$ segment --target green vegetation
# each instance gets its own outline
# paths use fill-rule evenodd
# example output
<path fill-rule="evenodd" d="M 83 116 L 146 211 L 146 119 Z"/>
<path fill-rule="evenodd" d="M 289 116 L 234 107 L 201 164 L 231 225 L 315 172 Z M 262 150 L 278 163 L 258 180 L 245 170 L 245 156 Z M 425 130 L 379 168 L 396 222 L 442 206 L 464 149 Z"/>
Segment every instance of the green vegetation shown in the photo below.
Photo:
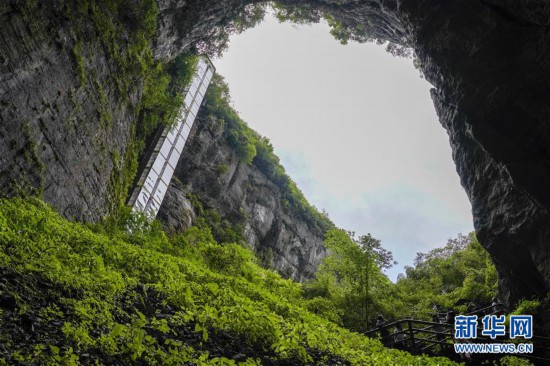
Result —
<path fill-rule="evenodd" d="M 449 365 L 453 363 L 445 359 L 433 359 L 384 348 L 379 342 L 342 328 L 320 314 L 315 315 L 308 309 L 328 309 L 330 304 L 321 300 L 303 301 L 301 286 L 257 265 L 252 253 L 236 244 L 218 245 L 207 227 L 193 227 L 183 234 L 170 238 L 166 237 L 157 222 L 150 223 L 141 216 L 125 215 L 124 230 L 115 227 L 91 226 L 68 222 L 38 199 L 0 200 L 0 295 L 3 309 L 0 323 L 0 364 L 27 363 L 40 364 L 119 363 L 147 364 L 252 365 L 279 359 L 294 364 L 312 362 L 317 365 L 330 364 L 330 358 L 338 357 L 355 365 Z M 212 354 L 220 343 L 226 351 L 235 337 L 239 337 L 237 353 L 246 345 L 255 351 L 254 356 L 237 362 L 223 355 Z M 31 339 L 25 336 L 31 331 L 28 324 L 32 324 L 35 334 Z"/>
<path fill-rule="evenodd" d="M 497 276 L 496 269 L 488 253 L 479 243 L 473 233 L 468 236 L 460 235 L 455 239 L 449 240 L 445 247 L 435 249 L 425 254 L 421 253 L 417 254 L 414 268 L 410 267 L 406 268 L 406 275 L 398 280 L 397 287 L 409 312 L 428 319 L 430 308 L 436 303 L 444 308 L 455 307 L 460 311 L 464 312 L 468 302 L 472 301 L 479 306 L 485 304 L 490 306 L 492 297 L 496 296 L 497 284 Z"/>
<path fill-rule="evenodd" d="M 151 70 L 145 79 L 144 89 L 140 109 L 143 113 L 143 117 L 140 121 L 141 136 L 146 137 L 151 133 L 159 126 L 168 126 L 172 125 L 183 102 L 183 97 L 182 92 L 185 86 L 190 82 L 195 66 L 197 59 L 196 55 L 190 55 L 182 54 L 177 57 L 169 64 L 165 66 L 159 63 L 150 63 Z"/>
<path fill-rule="evenodd" d="M 338 319 L 337 323 L 355 331 L 366 331 L 370 329 L 368 320 L 381 313 L 390 314 L 393 310 L 392 295 L 395 291 L 390 280 L 382 273 L 382 269 L 387 268 L 394 264 L 392 253 L 382 248 L 379 241 L 368 234 L 355 239 L 354 234 L 340 229 L 334 229 L 327 232 L 325 242 L 330 254 L 324 259 L 314 279 L 304 287 L 306 296 L 319 302 L 323 299 L 330 300 L 333 305 L 327 307 L 331 319 Z"/>
<path fill-rule="evenodd" d="M 107 106 L 108 101 L 107 94 L 102 85 L 100 80 L 94 77 L 93 81 L 99 98 L 98 102 L 99 102 L 97 107 L 99 115 L 100 125 L 104 130 L 110 130 L 112 127 L 112 116 Z"/>
<path fill-rule="evenodd" d="M 539 300 L 523 300 L 517 304 L 516 308 L 514 311 L 509 314 L 513 315 L 536 315 L 538 312 L 541 305 L 541 301 Z"/>
<path fill-rule="evenodd" d="M 203 203 L 198 196 L 189 193 L 188 197 L 194 209 L 198 216 L 196 226 L 209 230 L 212 234 L 215 241 L 222 244 L 227 243 L 237 243 L 243 246 L 247 246 L 244 234 L 244 226 L 240 223 L 233 224 L 226 219 L 222 219 L 222 218 L 218 211 L 212 208 L 205 209 Z"/>
<path fill-rule="evenodd" d="M 231 101 L 228 86 L 220 75 L 215 75 L 205 97 L 205 105 L 207 113 L 219 120 L 224 125 L 224 135 L 229 146 L 234 149 L 235 153 L 242 162 L 255 165 L 269 179 L 280 189 L 283 196 L 284 204 L 296 211 L 310 226 L 313 230 L 321 235 L 335 226 L 325 213 L 320 212 L 308 202 L 295 183 L 286 173 L 278 158 L 273 151 L 273 147 L 268 139 L 260 135 L 248 127 L 231 105 Z"/>
<path fill-rule="evenodd" d="M 259 24 L 263 19 L 268 5 L 264 3 L 260 4 L 249 4 L 241 7 L 237 7 L 228 12 L 218 23 L 216 27 L 214 27 L 202 36 L 202 40 L 198 42 L 197 47 L 199 53 L 211 56 L 220 56 L 228 47 L 229 37 L 234 34 L 239 34 L 246 30 Z"/>
<path fill-rule="evenodd" d="M 73 49 L 73 55 L 75 58 L 77 73 L 80 82 L 80 86 L 83 86 L 85 84 L 86 78 L 85 70 L 84 66 L 84 62 L 82 54 L 82 42 L 78 41 L 75 45 Z"/>
<path fill-rule="evenodd" d="M 216 172 L 220 175 L 222 175 L 228 172 L 229 168 L 227 164 L 218 164 L 215 168 Z"/>
<path fill-rule="evenodd" d="M 277 19 L 281 22 L 290 22 L 294 24 L 302 25 L 316 23 L 325 20 L 331 29 L 330 32 L 332 36 L 343 44 L 353 41 L 361 43 L 375 43 L 379 45 L 386 44 L 386 51 L 394 56 L 415 58 L 415 62 L 418 62 L 415 57 L 413 50 L 408 47 L 381 39 L 376 37 L 373 33 L 374 26 L 369 23 L 365 24 L 356 22 L 351 19 L 340 19 L 336 17 L 328 11 L 324 11 L 319 8 L 311 8 L 308 4 L 291 5 L 274 2 L 273 6 Z"/>
<path fill-rule="evenodd" d="M 375 317 L 380 313 L 387 319 L 412 318 L 430 320 L 433 313 L 433 306 L 437 304 L 444 309 L 452 308 L 459 312 L 465 313 L 468 302 L 474 302 L 479 306 L 491 304 L 491 298 L 496 295 L 497 278 L 495 269 L 488 254 L 477 241 L 473 234 L 450 240 L 445 247 L 435 249 L 427 253 L 418 253 L 414 267 L 406 267 L 406 275 L 401 275 L 395 285 L 384 275 L 383 270 L 394 264 L 392 253 L 382 248 L 380 242 L 369 234 L 355 239 L 354 234 L 336 229 L 327 232 L 325 244 L 330 251 L 316 274 L 315 279 L 305 285 L 305 296 L 316 301 L 327 300 L 331 303 L 324 303 L 329 313 L 328 317 L 349 329 L 364 331 L 373 327 Z"/>

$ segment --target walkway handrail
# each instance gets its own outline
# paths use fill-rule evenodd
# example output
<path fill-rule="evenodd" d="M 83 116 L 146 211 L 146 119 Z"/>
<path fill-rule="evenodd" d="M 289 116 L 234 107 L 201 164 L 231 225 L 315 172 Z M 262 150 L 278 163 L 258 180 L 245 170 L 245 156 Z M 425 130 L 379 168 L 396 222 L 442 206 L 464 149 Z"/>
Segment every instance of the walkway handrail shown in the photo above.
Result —
<path fill-rule="evenodd" d="M 387 323 L 365 332 L 365 335 L 372 337 L 380 333 L 381 329 L 387 329 L 386 335 L 382 337 L 382 342 L 388 347 L 395 347 L 408 350 L 409 352 L 417 354 L 425 352 L 440 344 L 441 348 L 436 348 L 432 354 L 442 354 L 448 357 L 457 357 L 461 356 L 451 351 L 452 346 L 455 342 L 454 335 L 454 324 L 434 322 L 409 318 L 406 318 Z M 544 347 L 548 343 L 549 337 L 538 336 L 534 336 L 530 339 L 537 354 L 514 354 L 514 356 L 538 360 L 550 361 L 550 358 L 541 357 L 541 355 L 550 355 L 550 348 Z M 487 343 L 513 343 L 512 339 L 492 339 L 488 336 L 481 335 L 482 327 L 478 326 L 478 333 L 477 342 L 481 341 Z M 390 328 L 397 328 L 398 325 L 402 325 L 401 330 L 390 333 Z M 401 340 L 396 340 L 395 335 L 404 334 L 405 338 Z M 475 356 L 489 358 L 495 355 L 487 354 L 482 355 L 480 354 Z"/>
<path fill-rule="evenodd" d="M 504 305 L 500 304 L 493 305 L 467 313 L 464 315 L 477 315 L 480 313 L 487 315 L 486 312 L 487 310 L 491 310 L 492 311 L 491 314 L 495 312 L 493 311 L 495 307 L 501 307 L 499 308 L 504 309 Z M 502 311 L 504 310 L 500 310 Z"/>

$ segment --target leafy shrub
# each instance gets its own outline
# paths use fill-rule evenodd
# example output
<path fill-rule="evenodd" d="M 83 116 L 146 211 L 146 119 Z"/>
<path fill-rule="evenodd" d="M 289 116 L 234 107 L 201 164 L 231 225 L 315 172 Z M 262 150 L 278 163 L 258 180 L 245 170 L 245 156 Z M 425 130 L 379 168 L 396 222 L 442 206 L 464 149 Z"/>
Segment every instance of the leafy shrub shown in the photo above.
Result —
<path fill-rule="evenodd" d="M 66 221 L 45 204 L 35 199 L 0 200 L 0 259 L 3 266 L 19 276 L 17 283 L 34 278 L 41 283 L 50 282 L 48 303 L 49 309 L 41 312 L 49 317 L 49 337 L 56 337 L 58 344 L 47 348 L 32 342 L 12 342 L 11 328 L 4 323 L 10 320 L 5 314 L 0 320 L 0 337 L 9 351 L 4 363 L 62 363 L 75 364 L 85 361 L 83 354 L 99 354 L 115 363 L 171 364 L 232 365 L 232 360 L 210 356 L 207 352 L 194 350 L 177 339 L 182 329 L 194 329 L 206 345 L 214 331 L 229 331 L 242 335 L 251 344 L 256 342 L 263 348 L 272 350 L 277 358 L 294 363 L 312 362 L 311 349 L 339 356 L 355 365 L 375 364 L 450 365 L 454 363 L 442 358 L 433 359 L 384 348 L 379 342 L 341 328 L 319 315 L 330 314 L 331 308 L 321 300 L 305 302 L 301 295 L 301 286 L 257 265 L 251 252 L 235 244 L 220 246 L 214 242 L 208 228 L 194 228 L 174 238 L 165 238 L 168 248 L 147 244 L 145 238 L 152 237 L 154 230 L 128 234 L 126 239 L 120 231 L 109 235 L 106 230 L 92 230 L 84 225 Z M 27 286 L 19 288 L 17 307 L 33 314 L 38 304 L 26 299 L 41 298 L 44 291 Z M 170 317 L 158 317 L 159 312 L 171 311 Z M 318 316 L 307 310 L 308 306 L 320 310 Z M 260 364 L 257 360 L 250 359 L 240 364 Z"/>
<path fill-rule="evenodd" d="M 541 304 L 541 301 L 537 300 L 523 300 L 518 303 L 518 304 L 516 308 L 511 314 L 516 315 L 536 315 Z"/>
<path fill-rule="evenodd" d="M 217 173 L 220 175 L 224 174 L 228 172 L 229 168 L 227 164 L 220 164 L 215 167 Z"/>
<path fill-rule="evenodd" d="M 496 269 L 488 253 L 479 243 L 475 237 L 474 232 L 469 235 L 460 235 L 455 239 L 450 239 L 444 247 L 434 249 L 426 253 L 417 253 L 414 267 L 405 267 L 406 275 L 398 278 L 397 290 L 400 294 L 402 310 L 400 310 L 404 316 L 413 311 L 420 317 L 429 320 L 431 316 L 431 308 L 435 303 L 445 308 L 456 307 L 458 311 L 466 311 L 466 305 L 461 308 L 455 304 L 466 304 L 471 301 L 482 307 L 491 305 L 491 297 L 496 296 L 497 282 L 497 276 Z"/>
<path fill-rule="evenodd" d="M 220 56 L 228 47 L 230 35 L 239 34 L 247 29 L 252 28 L 260 23 L 264 18 L 266 7 L 264 2 L 259 4 L 250 4 L 240 7 L 236 7 L 228 12 L 217 22 L 217 26 L 213 27 L 203 35 L 197 45 L 199 52 L 211 56 Z"/>
<path fill-rule="evenodd" d="M 343 310 L 337 308 L 335 304 L 330 300 L 326 298 L 322 297 L 317 297 L 307 300 L 307 309 L 314 314 L 318 314 L 322 317 L 335 323 L 341 325 L 342 321 L 341 318 L 343 314 Z"/>
<path fill-rule="evenodd" d="M 229 244 L 222 246 L 215 244 L 210 244 L 202 247 L 200 250 L 205 262 L 211 270 L 227 275 L 238 276 L 244 276 L 245 272 L 245 267 L 252 259 L 250 252 L 235 244 Z"/>

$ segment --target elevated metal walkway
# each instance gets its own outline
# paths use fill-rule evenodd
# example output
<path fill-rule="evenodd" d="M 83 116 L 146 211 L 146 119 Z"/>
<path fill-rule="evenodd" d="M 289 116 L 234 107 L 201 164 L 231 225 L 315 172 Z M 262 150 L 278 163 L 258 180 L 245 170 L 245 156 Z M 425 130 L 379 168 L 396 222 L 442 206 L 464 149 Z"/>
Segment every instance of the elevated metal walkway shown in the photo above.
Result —
<path fill-rule="evenodd" d="M 184 90 L 184 100 L 173 126 L 159 129 L 140 166 L 140 170 L 132 193 L 127 203 L 134 211 L 143 213 L 150 217 L 155 218 L 160 208 L 185 145 L 198 112 L 215 71 L 214 67 L 206 56 L 199 56 L 190 84 Z"/>

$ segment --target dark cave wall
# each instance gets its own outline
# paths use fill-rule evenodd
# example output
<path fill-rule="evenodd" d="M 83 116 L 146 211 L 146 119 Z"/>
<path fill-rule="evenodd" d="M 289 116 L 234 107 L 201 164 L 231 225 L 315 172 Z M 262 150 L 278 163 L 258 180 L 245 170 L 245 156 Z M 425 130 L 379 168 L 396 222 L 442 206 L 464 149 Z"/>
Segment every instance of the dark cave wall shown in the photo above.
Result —
<path fill-rule="evenodd" d="M 550 282 L 548 249 L 550 222 L 548 214 L 548 186 L 550 177 L 549 132 L 549 46 L 548 16 L 550 9 L 544 2 L 524 1 L 492 2 L 448 1 L 435 6 L 433 1 L 403 1 L 400 8 L 426 77 L 434 86 L 432 97 L 441 122 L 448 132 L 458 173 L 471 202 L 475 228 L 479 239 L 494 259 L 499 275 L 499 288 L 504 301 L 512 304 L 523 298 L 546 295 Z"/>

